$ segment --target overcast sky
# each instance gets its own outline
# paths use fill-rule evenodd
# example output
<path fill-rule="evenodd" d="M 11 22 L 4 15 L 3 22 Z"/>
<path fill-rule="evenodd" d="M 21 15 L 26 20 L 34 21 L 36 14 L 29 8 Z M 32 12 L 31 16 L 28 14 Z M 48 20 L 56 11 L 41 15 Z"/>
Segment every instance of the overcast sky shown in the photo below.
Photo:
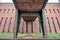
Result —
<path fill-rule="evenodd" d="M 7 3 L 5 2 L 9 3 L 13 3 L 12 0 L 0 0 L 0 2 L 2 2 Z M 50 0 L 47 2 L 52 2 L 55 3 L 59 1 L 57 0 Z"/>

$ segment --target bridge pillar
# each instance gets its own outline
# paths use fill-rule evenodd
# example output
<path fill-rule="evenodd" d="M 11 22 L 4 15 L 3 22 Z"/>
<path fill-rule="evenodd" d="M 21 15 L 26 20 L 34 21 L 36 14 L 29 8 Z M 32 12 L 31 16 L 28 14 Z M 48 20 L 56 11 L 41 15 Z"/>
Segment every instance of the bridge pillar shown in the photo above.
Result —
<path fill-rule="evenodd" d="M 46 21 L 45 10 L 43 8 L 39 13 L 39 22 L 41 25 L 43 36 L 43 37 L 47 37 L 47 33 L 46 26 Z"/>
<path fill-rule="evenodd" d="M 19 10 L 17 9 L 16 8 L 15 15 L 14 26 L 14 31 L 13 29 L 14 34 L 13 38 L 17 38 L 17 37 L 19 30 L 20 22 L 21 18 L 21 14 Z"/>

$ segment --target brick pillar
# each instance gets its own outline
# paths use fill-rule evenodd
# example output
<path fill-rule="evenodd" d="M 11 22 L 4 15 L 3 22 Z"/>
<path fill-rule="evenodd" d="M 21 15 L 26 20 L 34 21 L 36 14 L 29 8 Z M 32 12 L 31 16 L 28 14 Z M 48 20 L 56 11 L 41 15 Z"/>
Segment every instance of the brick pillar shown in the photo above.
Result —
<path fill-rule="evenodd" d="M 28 33 L 31 33 L 31 22 L 28 22 Z"/>
<path fill-rule="evenodd" d="M 31 21 L 27 22 L 26 20 L 26 32 L 30 34 L 31 33 L 33 33 L 33 22 Z M 24 28 L 25 28 L 25 27 L 24 26 Z"/>
<path fill-rule="evenodd" d="M 24 20 L 24 33 L 26 33 L 26 22 Z"/>

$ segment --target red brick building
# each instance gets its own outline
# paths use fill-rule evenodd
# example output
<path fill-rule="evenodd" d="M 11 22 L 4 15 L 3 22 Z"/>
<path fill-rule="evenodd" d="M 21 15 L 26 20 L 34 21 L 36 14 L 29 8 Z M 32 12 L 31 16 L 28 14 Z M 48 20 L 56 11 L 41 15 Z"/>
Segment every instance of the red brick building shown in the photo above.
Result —
<path fill-rule="evenodd" d="M 1 32 L 4 33 L 2 32 L 7 33 L 13 33 L 14 31 L 13 32 L 14 28 L 14 24 L 15 14 L 15 10 L 16 12 L 14 5 L 11 3 L 0 3 L 0 34 Z M 60 33 L 60 3 L 48 3 L 45 8 L 46 20 L 46 24 L 47 32 L 58 33 Z M 20 28 L 19 32 L 23 33 L 21 32 L 26 33 L 27 31 L 33 33 L 39 32 L 43 32 L 42 31 L 41 27 L 39 27 L 39 18 L 37 17 L 35 21 L 28 25 L 32 25 L 27 27 L 27 23 L 24 21 L 22 17 L 21 18 L 21 22 L 20 26 L 19 30 Z"/>

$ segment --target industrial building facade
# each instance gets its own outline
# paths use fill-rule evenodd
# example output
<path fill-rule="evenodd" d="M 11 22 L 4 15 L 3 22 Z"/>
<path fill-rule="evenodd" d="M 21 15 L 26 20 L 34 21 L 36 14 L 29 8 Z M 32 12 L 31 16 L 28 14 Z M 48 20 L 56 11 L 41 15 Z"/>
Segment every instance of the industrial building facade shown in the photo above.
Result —
<path fill-rule="evenodd" d="M 15 13 L 16 10 L 13 4 L 14 3 L 0 3 L 0 33 L 13 33 L 14 31 L 13 32 L 14 28 L 14 25 Z M 45 8 L 46 22 L 46 26 L 47 32 L 56 33 L 60 33 L 60 3 L 47 3 L 46 7 Z M 41 26 L 38 25 L 40 25 L 39 23 L 39 19 L 38 16 L 34 22 L 31 22 L 31 24 L 26 24 L 29 22 L 25 22 L 21 16 L 21 20 L 19 30 L 20 33 L 33 33 L 42 32 L 42 30 Z M 28 26 L 29 25 L 31 26 Z"/>

